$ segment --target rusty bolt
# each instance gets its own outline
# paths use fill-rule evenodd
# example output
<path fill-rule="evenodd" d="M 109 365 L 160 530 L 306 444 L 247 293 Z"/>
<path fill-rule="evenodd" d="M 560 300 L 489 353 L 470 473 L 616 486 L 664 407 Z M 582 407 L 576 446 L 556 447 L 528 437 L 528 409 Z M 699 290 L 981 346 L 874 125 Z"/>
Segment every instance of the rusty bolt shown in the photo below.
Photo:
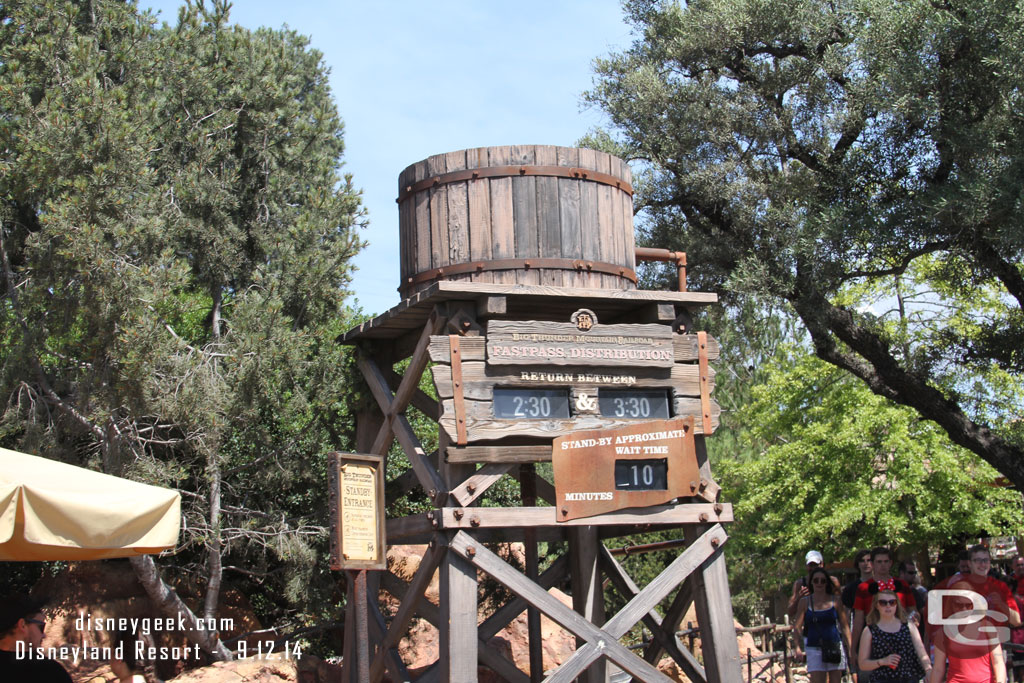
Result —
<path fill-rule="evenodd" d="M 470 546 L 466 548 L 466 554 L 469 558 L 473 558 L 476 554 L 476 550 L 474 546 Z"/>
<path fill-rule="evenodd" d="M 467 484 L 466 487 L 467 492 L 471 494 L 475 493 L 476 489 L 476 486 L 472 484 Z"/>
<path fill-rule="evenodd" d="M 437 519 L 431 521 L 432 527 L 436 529 L 437 528 L 439 528 L 439 523 Z"/>
<path fill-rule="evenodd" d="M 719 515 L 723 512 L 723 507 L 721 503 L 715 503 L 714 508 L 715 514 Z"/>
<path fill-rule="evenodd" d="M 472 325 L 472 321 L 468 320 L 463 320 L 461 324 L 464 330 L 465 329 L 469 329 Z"/>
<path fill-rule="evenodd" d="M 480 520 L 478 516 L 475 515 L 470 518 L 470 522 L 471 526 L 476 527 L 477 527 L 481 524 Z"/>
<path fill-rule="evenodd" d="M 426 518 L 429 519 L 433 519 L 434 517 L 434 513 L 432 510 L 426 512 Z"/>
<path fill-rule="evenodd" d="M 562 515 L 568 515 L 569 511 L 567 508 L 562 508 L 561 511 Z"/>
<path fill-rule="evenodd" d="M 437 494 L 437 490 L 431 489 L 426 493 L 428 493 L 428 497 L 432 500 L 436 498 Z"/>
<path fill-rule="evenodd" d="M 464 515 L 464 511 L 460 509 L 458 509 L 453 512 L 453 514 L 456 520 L 460 520 L 462 519 Z"/>
<path fill-rule="evenodd" d="M 703 491 L 708 485 L 708 481 L 705 479 L 701 479 L 700 484 L 700 490 Z"/>
<path fill-rule="evenodd" d="M 709 518 L 708 514 L 706 512 L 702 512 L 699 516 L 699 521 L 702 522 L 707 522 Z"/>
<path fill-rule="evenodd" d="M 697 487 L 697 482 L 693 481 L 691 481 L 689 485 L 691 490 L 691 492 L 696 491 Z"/>
<path fill-rule="evenodd" d="M 710 540 L 711 545 L 716 548 L 720 545 L 720 539 L 716 537 L 715 537 Z"/>

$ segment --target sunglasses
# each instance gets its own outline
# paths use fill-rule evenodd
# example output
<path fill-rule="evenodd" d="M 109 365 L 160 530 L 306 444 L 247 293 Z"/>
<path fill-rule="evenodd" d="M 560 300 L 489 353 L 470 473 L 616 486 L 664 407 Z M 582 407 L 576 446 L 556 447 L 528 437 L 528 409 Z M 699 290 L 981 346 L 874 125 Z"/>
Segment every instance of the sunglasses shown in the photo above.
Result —
<path fill-rule="evenodd" d="M 894 599 L 879 599 L 877 602 L 879 606 L 895 606 L 898 600 Z"/>
<path fill-rule="evenodd" d="M 43 633 L 45 628 L 46 622 L 42 620 L 32 619 L 25 619 L 26 623 L 36 624 L 38 627 L 41 633 Z"/>

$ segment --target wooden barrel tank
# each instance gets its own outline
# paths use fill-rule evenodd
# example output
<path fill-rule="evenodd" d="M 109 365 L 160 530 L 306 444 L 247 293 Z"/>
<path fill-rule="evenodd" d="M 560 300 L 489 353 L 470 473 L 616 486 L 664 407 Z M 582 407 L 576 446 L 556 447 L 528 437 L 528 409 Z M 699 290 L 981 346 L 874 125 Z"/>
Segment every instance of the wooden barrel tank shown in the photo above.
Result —
<path fill-rule="evenodd" d="M 551 146 L 527 145 L 477 148 L 436 155 L 409 166 L 399 175 L 399 196 L 402 296 L 407 298 L 438 280 L 469 280 L 478 282 L 611 289 L 636 289 L 631 173 L 627 163 L 613 156 L 593 150 Z"/>

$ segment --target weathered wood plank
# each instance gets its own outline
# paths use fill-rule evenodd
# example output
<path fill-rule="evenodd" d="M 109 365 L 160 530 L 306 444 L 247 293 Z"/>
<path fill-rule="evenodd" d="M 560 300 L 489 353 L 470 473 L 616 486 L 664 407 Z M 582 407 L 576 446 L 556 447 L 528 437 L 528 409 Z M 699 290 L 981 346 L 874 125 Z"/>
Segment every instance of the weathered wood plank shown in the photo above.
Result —
<path fill-rule="evenodd" d="M 700 625 L 703 658 L 708 681 L 742 681 L 742 673 L 725 564 L 725 556 L 720 546 L 716 551 L 693 576 L 694 598 L 697 620 Z M 688 540 L 700 533 L 700 527 L 687 527 L 685 534 Z"/>
<path fill-rule="evenodd" d="M 558 190 L 558 179 L 550 176 L 541 176 L 536 178 L 537 204 L 537 219 L 539 238 L 539 254 L 548 257 L 558 257 L 563 256 L 561 240 L 559 199 Z M 553 146 L 539 145 L 535 149 L 537 165 L 555 166 L 557 162 L 556 150 Z M 544 269 L 541 276 L 541 284 L 561 287 L 565 283 L 562 269 Z"/>
<path fill-rule="evenodd" d="M 584 181 L 577 179 L 557 178 L 559 210 L 559 219 L 561 246 L 561 253 L 566 259 L 583 259 L 583 242 L 581 230 L 580 213 L 581 198 L 580 189 Z M 557 166 L 579 167 L 579 153 L 577 149 L 560 147 L 557 150 Z M 587 286 L 586 275 L 574 272 L 565 274 L 565 285 L 579 287 Z"/>
<path fill-rule="evenodd" d="M 476 680 L 479 654 L 477 634 L 477 573 L 472 563 L 461 553 L 448 551 L 440 564 L 439 596 L 441 615 L 439 626 L 441 679 L 449 683 Z"/>
<path fill-rule="evenodd" d="M 723 528 L 716 524 L 697 539 L 675 560 L 642 590 L 638 593 L 613 617 L 604 626 L 604 631 L 615 638 L 621 637 L 678 586 L 684 579 L 698 568 L 727 538 Z M 601 654 L 600 650 L 594 643 L 586 643 L 580 647 L 563 664 L 559 673 L 567 682 L 580 673 L 592 661 Z"/>
<path fill-rule="evenodd" d="M 649 655 L 655 645 L 668 653 L 692 681 L 706 681 L 703 669 L 694 655 L 684 646 L 675 633 L 678 618 L 673 626 L 665 628 L 664 624 L 669 623 L 662 619 L 656 609 L 651 609 L 642 619 L 652 635 L 652 644 L 644 652 L 644 659 L 654 664 L 658 659 L 652 659 Z M 606 575 L 624 597 L 632 599 L 641 591 L 612 554 L 602 545 L 602 565 Z M 677 595 L 686 593 L 685 583 Z M 687 603 L 692 602 L 692 597 Z"/>
<path fill-rule="evenodd" d="M 459 505 L 467 507 L 480 497 L 495 483 L 512 469 L 515 465 L 511 463 L 490 463 L 482 467 L 451 491 L 452 496 Z M 447 450 L 452 450 L 451 446 Z"/>
<path fill-rule="evenodd" d="M 622 418 L 615 418 L 589 414 L 578 414 L 568 419 L 498 419 L 493 417 L 493 403 L 489 401 L 466 400 L 466 429 L 469 442 L 499 439 L 516 436 L 541 437 L 555 437 L 586 429 L 606 429 L 634 425 L 638 421 Z M 676 397 L 673 403 L 673 417 L 681 419 L 692 415 L 695 419 L 694 434 L 703 434 L 701 404 L 700 399 L 688 397 Z M 453 400 L 447 399 L 442 402 L 442 417 L 439 423 L 454 441 L 456 429 Z M 717 401 L 711 400 L 712 428 L 718 428 L 721 409 Z"/>
<path fill-rule="evenodd" d="M 493 178 L 488 180 L 492 231 L 491 236 L 491 258 L 496 259 L 515 257 L 515 237 L 512 178 Z M 490 166 L 504 166 L 511 163 L 511 146 L 501 146 L 488 148 Z M 507 282 L 499 279 L 496 273 L 494 282 Z"/>
<path fill-rule="evenodd" d="M 464 532 L 458 532 L 452 539 L 449 549 L 469 559 L 476 566 L 487 573 L 573 634 L 595 643 L 603 642 L 603 654 L 611 659 L 624 670 L 649 682 L 670 683 L 670 679 L 645 661 L 637 657 L 614 639 L 560 602 L 506 563 L 499 557 Z"/>
<path fill-rule="evenodd" d="M 547 388 L 568 387 L 575 396 L 583 392 L 594 397 L 601 388 L 610 389 L 644 388 L 672 390 L 678 396 L 699 397 L 699 368 L 694 365 L 675 364 L 670 368 L 615 368 L 611 370 L 580 367 L 540 368 L 520 366 L 513 367 L 489 366 L 477 361 L 462 363 L 463 396 L 469 400 L 492 400 L 494 386 Z M 436 391 L 440 399 L 453 398 L 454 392 L 450 366 L 437 364 L 431 368 Z M 714 369 L 709 367 L 709 391 L 713 391 L 715 374 Z"/>
<path fill-rule="evenodd" d="M 448 264 L 449 244 L 447 186 L 432 187 L 427 193 L 429 197 L 430 222 L 431 270 Z M 440 176 L 446 172 L 446 158 L 444 154 L 431 156 L 427 161 L 427 168 L 428 176 Z"/>
<path fill-rule="evenodd" d="M 512 177 L 513 208 L 515 220 L 515 256 L 519 258 L 540 257 L 537 215 L 536 177 L 532 176 Z M 531 145 L 511 147 L 511 164 L 531 165 L 535 163 L 535 148 Z M 541 285 L 539 270 L 516 272 L 515 277 L 516 281 L 529 284 Z"/>
<path fill-rule="evenodd" d="M 599 566 L 597 527 L 592 526 L 580 526 L 569 531 L 569 552 L 571 564 L 571 591 L 574 611 L 596 626 L 602 626 L 605 620 L 604 597 L 601 574 Z M 565 665 L 571 662 L 572 658 L 563 663 L 555 677 L 560 677 L 566 682 L 579 679 L 580 683 L 606 683 L 606 667 L 604 661 L 596 661 L 598 656 L 590 658 L 579 667 L 571 672 Z M 578 636 L 576 641 L 577 653 L 588 645 L 586 639 Z M 600 653 L 600 648 L 595 644 L 593 649 Z"/>
<path fill-rule="evenodd" d="M 379 681 L 384 672 L 387 651 L 396 646 L 405 634 L 405 630 L 415 613 L 418 599 L 410 599 L 400 603 L 398 610 L 392 619 L 391 624 L 383 640 L 381 650 L 375 658 L 371 671 L 371 680 L 375 682 Z M 442 547 L 435 545 L 428 547 L 410 584 L 407 592 L 414 596 L 419 596 L 424 594 L 432 578 L 435 571 L 445 554 Z"/>
<path fill-rule="evenodd" d="M 540 445 L 538 446 L 481 446 L 449 447 L 446 452 L 446 456 L 450 462 L 469 463 L 499 463 L 511 465 L 529 463 L 546 462 L 551 460 L 551 445 Z"/>
<path fill-rule="evenodd" d="M 413 275 L 431 269 L 431 238 L 432 232 L 430 228 L 431 220 L 431 197 L 429 193 L 424 192 L 415 194 L 411 201 L 413 216 L 418 229 L 414 230 L 410 225 L 409 230 L 415 234 L 406 237 L 414 242 L 414 264 L 409 275 Z M 427 165 L 425 160 L 414 164 L 413 181 L 418 181 L 427 175 Z"/>
<path fill-rule="evenodd" d="M 448 263 L 462 263 L 470 260 L 470 239 L 468 183 L 459 183 L 447 184 L 449 250 L 447 255 Z M 445 154 L 447 173 L 466 169 L 466 154 L 465 150 Z"/>
<path fill-rule="evenodd" d="M 470 258 L 475 261 L 490 260 L 492 252 L 492 223 L 490 197 L 490 183 L 488 179 L 470 180 L 467 187 L 468 197 L 469 235 Z M 470 169 L 488 166 L 488 148 L 475 148 L 466 150 L 466 167 Z M 474 274 L 473 280 L 480 282 L 493 282 L 493 275 L 489 272 Z"/>
<path fill-rule="evenodd" d="M 434 511 L 434 518 L 444 529 L 482 529 L 502 527 L 521 527 L 525 526 L 540 527 L 569 527 L 595 525 L 630 524 L 687 524 L 733 522 L 733 512 L 731 504 L 692 503 L 688 504 L 665 505 L 623 510 L 562 522 L 556 520 L 556 509 L 552 507 L 459 508 L 447 507 Z"/>
<path fill-rule="evenodd" d="M 697 334 L 686 335 L 673 335 L 672 339 L 675 362 L 694 362 L 699 360 Z M 485 360 L 486 346 L 486 340 L 483 336 L 471 340 L 465 340 L 462 345 L 463 361 Z M 439 336 L 431 339 L 430 353 L 432 361 L 439 362 L 447 362 L 450 357 L 450 351 L 446 336 Z M 708 361 L 718 360 L 720 352 L 719 342 L 709 335 L 708 340 Z"/>

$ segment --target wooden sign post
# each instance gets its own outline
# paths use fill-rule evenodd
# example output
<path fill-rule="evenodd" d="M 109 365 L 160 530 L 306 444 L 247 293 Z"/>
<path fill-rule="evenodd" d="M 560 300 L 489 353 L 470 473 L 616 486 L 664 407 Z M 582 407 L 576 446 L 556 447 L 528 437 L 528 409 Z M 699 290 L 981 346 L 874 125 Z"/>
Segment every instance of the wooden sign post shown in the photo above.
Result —
<path fill-rule="evenodd" d="M 635 290 L 630 173 L 624 162 L 594 150 L 526 146 L 477 149 L 436 156 L 407 168 L 400 178 L 402 293 L 408 297 L 392 310 L 345 333 L 339 341 L 357 346 L 358 366 L 377 406 L 358 413 L 357 449 L 383 457 L 397 440 L 410 466 L 387 485 L 391 502 L 412 493 L 409 504 L 430 509 L 386 521 L 388 543 L 423 546 L 417 572 L 409 582 L 385 570 L 367 576 L 368 635 L 346 628 L 346 666 L 372 660 L 367 679 L 350 667 L 350 680 L 413 680 L 396 648 L 415 617 L 438 628 L 438 660 L 416 680 L 474 682 L 481 666 L 507 681 L 605 682 L 613 665 L 640 681 L 669 681 L 655 666 L 665 653 L 696 683 L 739 683 L 741 673 L 723 554 L 733 507 L 722 501 L 708 464 L 705 440 L 717 427 L 720 409 L 712 397 L 718 346 L 712 337 L 692 329 L 692 311 L 718 300 L 707 292 Z M 687 548 L 647 586 L 638 586 L 604 544 L 605 539 L 680 528 Z M 529 664 L 517 665 L 487 642 L 524 611 L 528 612 Z M 544 660 L 539 618 L 542 613 L 578 639 L 576 652 L 557 668 Z M 476 597 L 481 573 L 507 587 L 513 598 L 490 613 L 481 615 Z M 697 612 L 704 658 L 699 659 L 674 635 L 691 604 Z M 520 504 L 481 505 L 495 483 L 510 476 L 519 484 Z M 339 562 L 360 562 L 367 536 L 341 531 L 337 542 Z M 432 450 L 407 416 L 410 406 L 437 423 L 437 449 Z M 494 553 L 495 542 L 522 543 L 526 571 L 520 571 Z M 654 638 L 634 653 L 619 640 L 641 621 Z M 617 614 L 606 614 L 603 585 L 607 579 L 628 602 Z M 383 615 L 373 576 L 399 607 Z M 568 582 L 572 609 L 547 592 Z M 439 574 L 438 605 L 425 597 L 435 573 Z M 437 399 L 419 388 L 428 365 Z M 366 641 L 367 657 L 354 653 Z"/>

